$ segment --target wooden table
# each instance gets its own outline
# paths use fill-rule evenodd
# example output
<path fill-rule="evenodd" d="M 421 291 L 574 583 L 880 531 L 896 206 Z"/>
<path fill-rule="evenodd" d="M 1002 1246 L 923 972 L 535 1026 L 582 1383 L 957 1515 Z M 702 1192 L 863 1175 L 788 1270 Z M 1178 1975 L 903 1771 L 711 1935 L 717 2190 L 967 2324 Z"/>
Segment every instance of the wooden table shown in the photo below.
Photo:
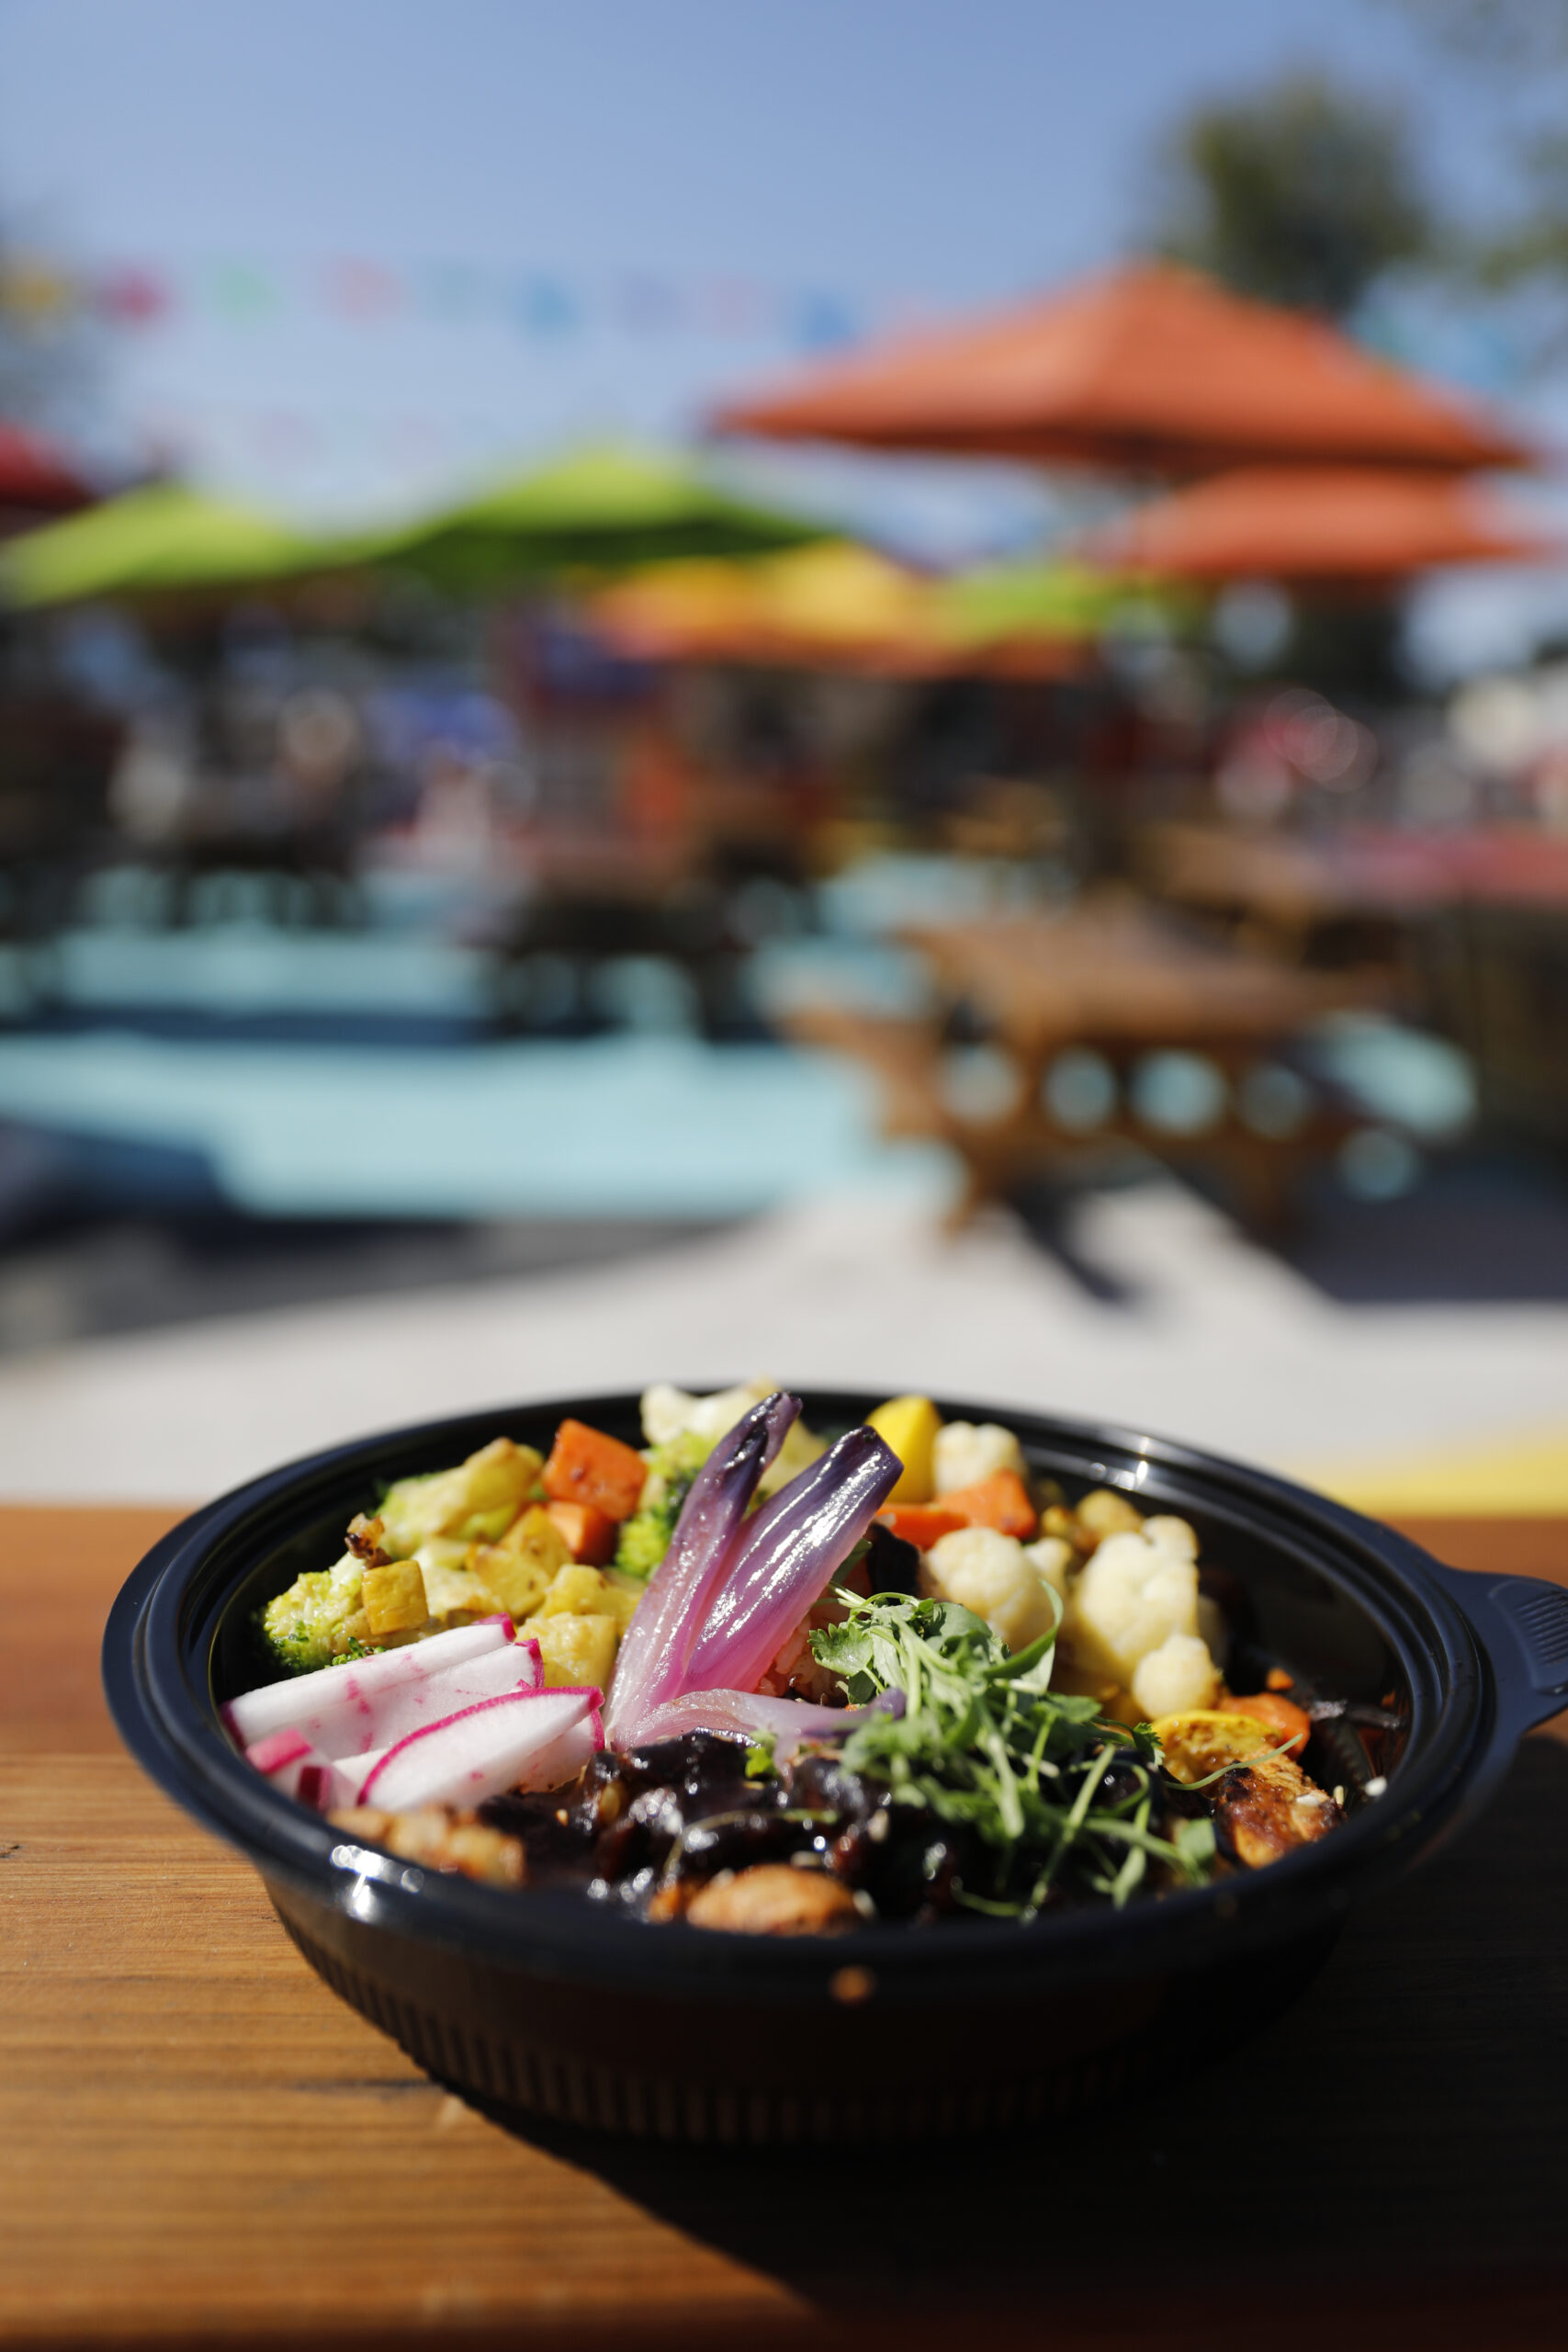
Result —
<path fill-rule="evenodd" d="M 1362 1118 L 1316 1094 L 1302 1117 L 1277 1127 L 1247 1103 L 1247 1075 L 1279 1059 L 1314 1020 L 1330 1011 L 1381 1001 L 1383 980 L 1365 973 L 1310 973 L 1279 959 L 1189 935 L 1130 893 L 1111 888 L 1055 919 L 1029 916 L 913 928 L 900 934 L 931 966 L 939 1003 L 933 1018 L 878 1018 L 828 1005 L 793 1014 L 788 1026 L 806 1041 L 847 1052 L 874 1069 L 886 1088 L 884 1128 L 891 1136 L 937 1138 L 958 1153 L 966 1179 L 955 1222 L 989 1198 L 1004 1197 L 1021 1182 L 1121 1143 L 1175 1161 L 1198 1159 L 1224 1170 L 1257 1225 L 1278 1226 L 1303 1159 L 1332 1148 Z M 1179 1051 L 1202 1055 L 1227 1082 L 1215 1116 L 1190 1133 L 1155 1125 L 1140 1112 L 1133 1076 L 1148 1056 Z M 956 1015 L 1004 1055 L 1013 1082 L 1008 1102 L 973 1112 L 953 1101 L 944 1080 L 945 1044 Z M 1052 1066 L 1068 1047 L 1096 1054 L 1115 1078 L 1115 1100 L 1105 1116 L 1077 1123 L 1052 1102 L 1045 1081 Z"/>
<path fill-rule="evenodd" d="M 1001 2144 L 783 2159 L 691 2154 L 547 2131 L 511 2137 L 424 2079 L 392 2044 L 333 1999 L 286 1941 L 251 1871 L 161 1800 L 119 1751 L 96 1691 L 96 1638 L 113 1590 L 170 1513 L 0 1509 L 0 2340 L 7 2344 L 401 2345 L 410 2340 L 559 2346 L 945 2346 L 1358 2347 L 1561 2346 L 1568 2336 L 1568 1745 L 1532 1738 L 1486 1821 L 1407 1883 L 1366 1904 L 1305 1999 L 1258 2041 L 1173 2089 Z M 1568 1577 L 1568 1521 L 1417 1525 L 1450 1560 Z"/>

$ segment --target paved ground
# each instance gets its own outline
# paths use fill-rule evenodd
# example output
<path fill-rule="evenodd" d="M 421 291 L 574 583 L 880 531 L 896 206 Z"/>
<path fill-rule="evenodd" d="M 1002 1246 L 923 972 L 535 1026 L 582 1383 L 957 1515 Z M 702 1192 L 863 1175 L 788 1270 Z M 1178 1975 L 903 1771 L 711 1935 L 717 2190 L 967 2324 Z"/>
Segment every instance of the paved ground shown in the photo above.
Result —
<path fill-rule="evenodd" d="M 1404 1212 L 1379 1211 L 1350 1257 L 1342 1235 L 1322 1281 L 1251 1245 L 1214 1210 L 1166 1180 L 1086 1196 L 1062 1225 L 1066 1259 L 1006 1215 L 945 1239 L 917 1204 L 829 1198 L 645 1250 L 634 1237 L 551 1271 L 500 1258 L 453 1269 L 461 1278 L 24 1349 L 0 1363 L 0 1492 L 9 1497 L 201 1498 L 297 1453 L 380 1425 L 558 1391 L 636 1385 L 656 1377 L 713 1382 L 744 1374 L 966 1394 L 1133 1422 L 1288 1468 L 1345 1468 L 1394 1455 L 1438 1456 L 1534 1431 L 1568 1476 L 1568 1283 L 1544 1274 L 1563 1252 L 1562 1216 L 1543 1212 L 1533 1256 L 1540 1295 L 1520 1296 L 1510 1255 L 1489 1296 L 1441 1278 L 1447 1257 L 1439 1196 L 1420 1209 L 1433 1228 L 1424 1251 L 1401 1255 Z"/>

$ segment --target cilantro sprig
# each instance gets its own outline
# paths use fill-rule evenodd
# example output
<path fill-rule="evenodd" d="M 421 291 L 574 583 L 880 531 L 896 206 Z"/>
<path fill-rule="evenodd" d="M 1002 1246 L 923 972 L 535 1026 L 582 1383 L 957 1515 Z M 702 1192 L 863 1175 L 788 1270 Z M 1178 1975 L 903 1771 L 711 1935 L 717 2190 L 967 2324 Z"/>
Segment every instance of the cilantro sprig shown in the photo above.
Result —
<path fill-rule="evenodd" d="M 884 1594 L 866 1600 L 839 1589 L 844 1620 L 810 1635 L 817 1661 L 839 1677 L 850 1702 L 859 1704 L 892 1690 L 905 1694 L 902 1716 L 877 1714 L 856 1726 L 840 1751 L 846 1767 L 890 1784 L 893 1804 L 922 1807 L 938 1821 L 967 1827 L 978 1862 L 956 1894 L 964 1906 L 991 1915 L 1027 1918 L 1065 1892 L 1093 1893 L 1122 1906 L 1157 1867 L 1178 1884 L 1201 1884 L 1211 1873 L 1215 1846 L 1210 1821 L 1177 1818 L 1165 1835 L 1159 1745 L 1147 1724 L 1132 1726 L 1103 1716 L 1094 1698 L 1051 1691 L 1055 1628 L 1014 1655 L 976 1614 L 954 1602 Z"/>

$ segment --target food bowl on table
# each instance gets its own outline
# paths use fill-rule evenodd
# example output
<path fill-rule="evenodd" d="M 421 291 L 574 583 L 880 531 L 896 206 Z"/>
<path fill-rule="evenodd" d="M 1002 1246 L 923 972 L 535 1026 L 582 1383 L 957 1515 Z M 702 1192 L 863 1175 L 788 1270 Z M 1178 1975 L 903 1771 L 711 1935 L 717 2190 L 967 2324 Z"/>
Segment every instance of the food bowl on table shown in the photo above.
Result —
<path fill-rule="evenodd" d="M 121 1589 L 105 1632 L 103 1678 L 117 1726 L 136 1758 L 170 1797 L 252 1860 L 289 1936 L 325 1981 L 432 2074 L 492 2109 L 669 2140 L 782 2143 L 986 2130 L 1081 2104 L 1147 2068 L 1206 2057 L 1285 2006 L 1324 1959 L 1352 1901 L 1411 1865 L 1484 1804 L 1524 1732 L 1568 1704 L 1568 1592 L 1537 1580 L 1450 1569 L 1391 1530 L 1280 1479 L 1142 1432 L 941 1399 L 943 1419 L 1002 1419 L 1017 1433 L 1029 1471 L 1074 1497 L 1102 1487 L 1191 1522 L 1243 1652 L 1346 1702 L 1314 1724 L 1308 1761 L 1343 1793 L 1347 1819 L 1328 1836 L 1269 1865 L 1128 1906 L 1047 1911 L 1036 1918 L 867 1924 L 836 1938 L 705 1933 L 680 1921 L 659 1927 L 567 1889 L 496 1887 L 423 1868 L 345 1833 L 263 1780 L 227 1736 L 220 1709 L 254 1678 L 253 1628 L 259 1607 L 333 1554 L 352 1514 L 372 1510 L 388 1482 L 444 1467 L 502 1433 L 545 1452 L 564 1418 L 639 1443 L 638 1398 L 622 1395 L 526 1404 L 374 1436 L 285 1466 L 210 1504 L 164 1537 Z M 863 1422 L 880 1400 L 862 1392 L 806 1391 L 805 1418 L 829 1432 Z"/>

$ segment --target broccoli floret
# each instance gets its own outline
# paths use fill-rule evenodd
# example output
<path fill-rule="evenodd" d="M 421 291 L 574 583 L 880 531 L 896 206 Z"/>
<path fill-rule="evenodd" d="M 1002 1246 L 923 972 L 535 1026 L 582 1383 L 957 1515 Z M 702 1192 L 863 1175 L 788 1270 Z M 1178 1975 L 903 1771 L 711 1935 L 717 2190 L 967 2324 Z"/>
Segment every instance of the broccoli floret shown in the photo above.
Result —
<path fill-rule="evenodd" d="M 357 1660 L 379 1656 L 383 1653 L 380 1648 L 366 1644 L 356 1637 L 350 1637 L 346 1647 L 333 1657 L 328 1662 L 333 1667 L 344 1666 Z"/>
<path fill-rule="evenodd" d="M 287 1590 L 267 1602 L 257 1619 L 263 1638 L 278 1665 L 292 1674 L 315 1670 L 350 1654 L 367 1631 L 361 1606 L 363 1566 L 351 1553 L 330 1570 L 303 1572 Z"/>
<path fill-rule="evenodd" d="M 646 1578 L 662 1561 L 686 1495 L 716 1441 L 687 1431 L 647 1452 L 649 1472 L 637 1511 L 621 1526 L 614 1566 L 624 1573 Z"/>

